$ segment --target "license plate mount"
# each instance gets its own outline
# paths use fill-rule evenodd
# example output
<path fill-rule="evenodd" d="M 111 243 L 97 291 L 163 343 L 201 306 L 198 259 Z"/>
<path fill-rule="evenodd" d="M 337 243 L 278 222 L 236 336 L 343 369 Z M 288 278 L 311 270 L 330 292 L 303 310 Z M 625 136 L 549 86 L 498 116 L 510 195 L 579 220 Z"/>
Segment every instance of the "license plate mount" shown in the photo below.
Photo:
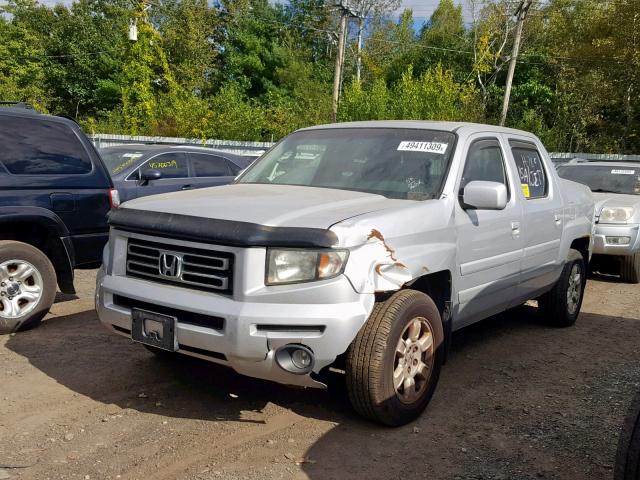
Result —
<path fill-rule="evenodd" d="M 176 317 L 157 313 L 137 308 L 132 308 L 132 322 L 131 337 L 133 341 L 164 350 L 171 351 L 176 351 L 178 347 L 176 333 L 176 327 L 177 321 Z"/>

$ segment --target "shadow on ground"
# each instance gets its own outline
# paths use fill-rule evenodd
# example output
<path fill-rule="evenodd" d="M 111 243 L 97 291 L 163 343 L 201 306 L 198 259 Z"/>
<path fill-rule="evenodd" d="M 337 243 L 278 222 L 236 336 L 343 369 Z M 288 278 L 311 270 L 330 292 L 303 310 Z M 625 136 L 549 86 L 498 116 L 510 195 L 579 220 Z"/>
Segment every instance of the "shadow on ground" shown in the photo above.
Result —
<path fill-rule="evenodd" d="M 628 381 L 629 363 L 639 365 L 640 321 L 583 313 L 574 329 L 554 329 L 541 325 L 533 307 L 520 307 L 455 333 L 451 357 L 445 367 L 435 396 L 425 415 L 413 424 L 396 429 L 382 428 L 357 418 L 349 406 L 339 378 L 329 391 L 294 389 L 237 375 L 231 370 L 202 361 L 182 357 L 173 362 L 162 361 L 125 338 L 115 336 L 101 327 L 93 311 L 50 318 L 40 328 L 12 336 L 5 346 L 27 359 L 31 364 L 62 385 L 99 402 L 177 418 L 194 418 L 204 420 L 257 422 L 243 418 L 243 411 L 261 411 L 269 401 L 306 417 L 334 421 L 338 425 L 314 443 L 305 456 L 312 461 L 301 466 L 311 479 L 360 478 L 366 464 L 369 478 L 454 478 L 453 471 L 463 478 L 595 478 L 609 478 L 619 428 L 617 411 L 610 404 L 619 400 L 622 413 L 631 394 L 619 385 Z M 165 399 L 160 409 L 154 404 L 154 396 Z M 371 475 L 371 462 L 378 466 Z"/>

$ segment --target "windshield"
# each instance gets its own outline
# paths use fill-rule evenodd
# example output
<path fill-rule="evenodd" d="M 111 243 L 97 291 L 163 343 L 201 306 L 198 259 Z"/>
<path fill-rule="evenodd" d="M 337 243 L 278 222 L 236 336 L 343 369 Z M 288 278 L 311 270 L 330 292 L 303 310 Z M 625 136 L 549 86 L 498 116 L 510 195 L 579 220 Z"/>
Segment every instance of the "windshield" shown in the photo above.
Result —
<path fill-rule="evenodd" d="M 133 151 L 106 151 L 102 150 L 100 154 L 103 161 L 111 175 L 116 175 L 124 171 L 135 164 L 143 156 L 144 152 L 132 150 Z"/>
<path fill-rule="evenodd" d="M 620 166 L 602 166 L 586 165 L 585 164 L 574 166 L 558 166 L 558 173 L 560 177 L 587 185 L 594 192 L 605 192 L 625 194 L 633 194 L 640 195 L 640 166 L 636 167 Z"/>
<path fill-rule="evenodd" d="M 337 128 L 297 132 L 287 137 L 252 166 L 238 179 L 238 183 L 252 183 L 309 186 L 359 191 L 379 194 L 389 198 L 419 200 L 434 198 L 440 191 L 454 146 L 455 136 L 450 132 L 415 129 L 383 128 Z"/>

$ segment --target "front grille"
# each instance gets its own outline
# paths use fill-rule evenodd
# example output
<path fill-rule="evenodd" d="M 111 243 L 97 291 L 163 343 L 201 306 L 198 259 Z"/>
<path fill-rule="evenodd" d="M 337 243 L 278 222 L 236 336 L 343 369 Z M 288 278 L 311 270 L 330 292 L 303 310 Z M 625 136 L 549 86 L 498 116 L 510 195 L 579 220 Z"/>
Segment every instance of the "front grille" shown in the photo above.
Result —
<path fill-rule="evenodd" d="M 126 272 L 127 276 L 149 279 L 162 283 L 178 285 L 194 289 L 231 294 L 233 286 L 233 254 L 226 252 L 180 246 L 130 238 L 127 247 Z"/>

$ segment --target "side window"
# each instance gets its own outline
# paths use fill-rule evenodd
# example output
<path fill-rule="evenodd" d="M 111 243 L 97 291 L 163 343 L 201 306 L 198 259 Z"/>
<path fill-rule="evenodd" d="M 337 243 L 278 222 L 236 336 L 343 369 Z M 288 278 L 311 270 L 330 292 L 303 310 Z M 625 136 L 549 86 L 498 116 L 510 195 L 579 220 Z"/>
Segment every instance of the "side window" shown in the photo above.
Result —
<path fill-rule="evenodd" d="M 11 174 L 24 175 L 55 175 L 86 174 L 92 172 L 92 164 L 90 158 L 81 141 L 69 126 L 57 121 L 0 115 L 0 161 Z"/>
<path fill-rule="evenodd" d="M 230 161 L 227 161 L 228 166 L 234 176 L 240 173 L 240 170 L 241 172 L 243 168 Z"/>
<path fill-rule="evenodd" d="M 541 157 L 539 153 L 532 144 L 517 142 L 511 142 L 511 148 L 520 179 L 522 191 L 526 199 L 531 199 L 542 198 L 546 196 L 548 191 L 548 181 L 546 172 Z"/>
<path fill-rule="evenodd" d="M 473 142 L 468 153 L 460 186 L 462 190 L 470 181 L 490 181 L 504 184 L 509 191 L 502 151 L 498 141 L 493 139 L 484 139 Z"/>
<path fill-rule="evenodd" d="M 143 164 L 140 171 L 150 170 L 149 169 L 159 170 L 162 174 L 162 179 L 179 178 L 183 178 L 188 177 L 188 171 L 186 154 L 181 152 L 159 154 Z"/>
<path fill-rule="evenodd" d="M 193 170 L 193 175 L 196 177 L 211 177 L 230 176 L 232 173 L 229 168 L 226 160 L 222 157 L 214 155 L 202 153 L 190 153 L 191 163 Z"/>

